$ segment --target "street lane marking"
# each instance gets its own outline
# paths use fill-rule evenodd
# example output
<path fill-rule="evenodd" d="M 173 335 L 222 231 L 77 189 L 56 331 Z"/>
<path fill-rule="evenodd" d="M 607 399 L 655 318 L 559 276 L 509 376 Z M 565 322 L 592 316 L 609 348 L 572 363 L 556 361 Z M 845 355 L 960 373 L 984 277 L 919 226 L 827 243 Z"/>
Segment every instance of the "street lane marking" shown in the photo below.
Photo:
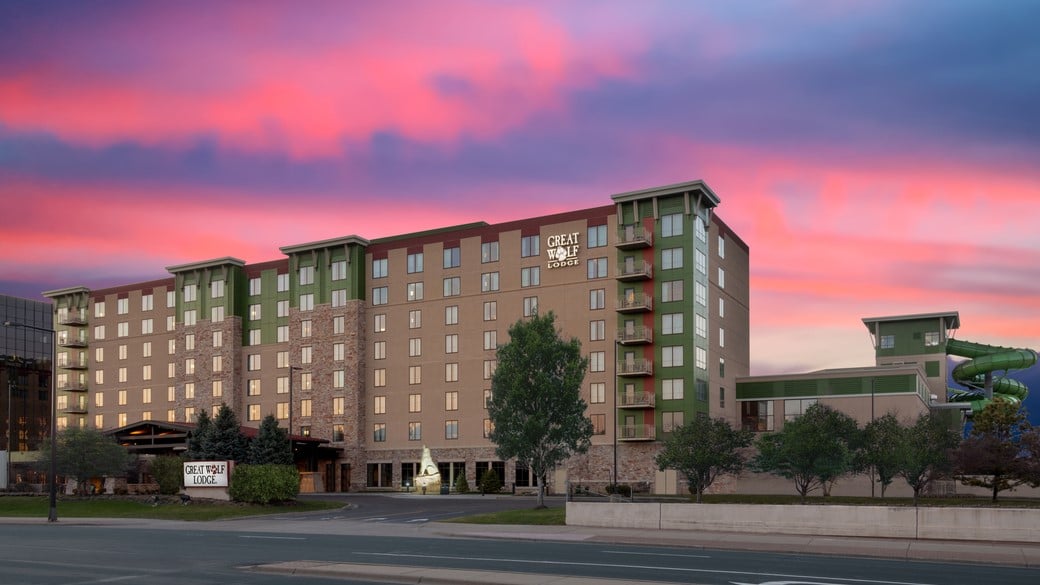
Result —
<path fill-rule="evenodd" d="M 420 518 L 416 519 L 412 519 L 407 521 L 409 523 L 415 523 L 428 522 L 429 520 L 425 518 Z"/>
<path fill-rule="evenodd" d="M 602 563 L 593 563 L 505 558 L 481 557 L 468 557 L 398 553 L 358 552 L 354 552 L 350 554 L 390 557 L 414 558 L 492 562 L 510 562 L 527 564 L 620 568 L 644 570 L 656 570 L 697 573 L 760 576 L 772 578 L 776 577 L 787 579 L 827 579 L 844 583 L 859 583 L 883 585 L 941 585 L 932 583 L 877 580 L 790 574 L 706 569 L 697 569 L 693 568 Z"/>
<path fill-rule="evenodd" d="M 244 535 L 239 535 L 239 538 L 248 539 L 261 539 L 284 540 L 306 540 L 305 537 L 272 536 L 245 535 Z"/>
<path fill-rule="evenodd" d="M 606 550 L 601 552 L 608 554 L 621 554 L 645 556 L 677 557 L 682 558 L 702 558 L 706 559 L 712 557 L 708 555 L 696 555 L 672 553 L 654 553 L 630 551 L 618 551 Z"/>

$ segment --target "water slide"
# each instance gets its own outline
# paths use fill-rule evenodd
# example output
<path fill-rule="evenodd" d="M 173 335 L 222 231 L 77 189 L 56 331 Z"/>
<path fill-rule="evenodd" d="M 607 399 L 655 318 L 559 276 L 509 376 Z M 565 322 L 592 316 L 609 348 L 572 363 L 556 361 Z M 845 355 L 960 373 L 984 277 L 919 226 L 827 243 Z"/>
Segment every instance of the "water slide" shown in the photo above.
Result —
<path fill-rule="evenodd" d="M 952 372 L 953 380 L 969 389 L 949 388 L 949 402 L 967 402 L 971 404 L 973 413 L 981 410 L 989 401 L 986 396 L 986 381 L 988 375 L 991 379 L 993 398 L 999 397 L 1017 404 L 1021 403 L 1029 391 L 1022 382 L 1006 377 L 1009 370 L 1024 369 L 1034 366 L 1038 360 L 1037 352 L 1030 349 L 1018 349 L 975 343 L 950 338 L 947 342 L 947 354 L 969 358 L 955 367 Z M 992 376 L 992 372 L 1004 372 L 1000 377 Z"/>

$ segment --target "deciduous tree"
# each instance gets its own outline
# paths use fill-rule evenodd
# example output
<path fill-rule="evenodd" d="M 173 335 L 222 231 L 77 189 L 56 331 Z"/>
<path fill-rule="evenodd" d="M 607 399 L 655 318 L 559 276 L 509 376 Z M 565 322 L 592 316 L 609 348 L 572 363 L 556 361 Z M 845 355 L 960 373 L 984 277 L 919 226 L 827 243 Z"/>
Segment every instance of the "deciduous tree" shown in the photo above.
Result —
<path fill-rule="evenodd" d="M 960 441 L 960 437 L 940 415 L 929 412 L 918 417 L 912 426 L 904 429 L 903 438 L 902 455 L 899 459 L 897 474 L 903 478 L 913 490 L 915 506 L 920 496 L 930 483 L 950 473 L 950 451 L 956 447 Z"/>
<path fill-rule="evenodd" d="M 876 476 L 881 487 L 881 498 L 885 497 L 886 490 L 898 473 L 901 460 L 903 458 L 906 445 L 906 434 L 904 428 L 893 414 L 887 414 L 866 424 L 863 430 L 863 450 L 861 451 L 863 467 L 869 467 L 872 475 Z"/>
<path fill-rule="evenodd" d="M 752 443 L 752 435 L 750 431 L 733 429 L 724 418 L 711 419 L 704 417 L 697 417 L 692 420 L 674 429 L 665 441 L 662 450 L 656 457 L 655 461 L 660 469 L 673 469 L 682 473 L 688 479 L 690 492 L 694 494 L 696 501 L 700 503 L 703 492 L 722 474 L 739 474 L 745 465 L 745 456 L 741 451 Z"/>
<path fill-rule="evenodd" d="M 993 503 L 997 501 L 999 492 L 1012 489 L 1026 482 L 1023 478 L 1025 461 L 1021 456 L 1019 441 L 1021 435 L 1031 429 L 1025 414 L 1016 403 L 996 398 L 980 412 L 974 415 L 969 436 L 959 445 L 952 455 L 958 479 L 965 485 L 987 488 L 991 490 Z"/>
<path fill-rule="evenodd" d="M 70 426 L 56 435 L 56 453 L 55 464 L 58 474 L 74 480 L 81 487 L 92 478 L 106 476 L 124 476 L 135 459 L 126 450 L 112 438 L 95 429 L 75 426 Z M 43 469 L 49 468 L 52 455 L 50 441 L 44 441 L 41 445 L 41 455 L 40 464 Z"/>
<path fill-rule="evenodd" d="M 586 372 L 588 360 L 582 356 L 580 342 L 575 338 L 565 341 L 556 328 L 554 313 L 519 320 L 509 328 L 509 341 L 497 350 L 498 365 L 491 379 L 492 397 L 488 405 L 488 413 L 494 427 L 489 437 L 496 445 L 496 454 L 503 459 L 515 458 L 527 464 L 537 480 L 538 492 L 537 508 L 544 507 L 544 490 L 548 472 L 572 454 L 587 452 L 593 430 L 591 420 L 585 416 L 586 404 L 579 392 Z"/>

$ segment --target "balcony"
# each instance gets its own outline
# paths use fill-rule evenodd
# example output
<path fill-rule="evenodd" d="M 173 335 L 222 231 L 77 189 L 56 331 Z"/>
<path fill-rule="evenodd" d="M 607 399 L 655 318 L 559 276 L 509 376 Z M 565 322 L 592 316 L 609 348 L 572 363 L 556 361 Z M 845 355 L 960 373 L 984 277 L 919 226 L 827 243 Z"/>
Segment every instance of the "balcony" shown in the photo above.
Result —
<path fill-rule="evenodd" d="M 78 382 L 74 382 L 65 385 L 57 387 L 57 390 L 63 392 L 88 392 L 88 386 L 84 383 Z"/>
<path fill-rule="evenodd" d="M 623 250 L 630 250 L 650 247 L 653 243 L 653 237 L 651 232 L 641 225 L 633 224 L 619 227 L 616 247 Z"/>
<path fill-rule="evenodd" d="M 649 408 L 654 408 L 655 404 L 655 394 L 651 392 L 643 393 L 623 393 L 618 396 L 618 406 L 622 408 L 638 408 L 642 409 Z"/>
<path fill-rule="evenodd" d="M 71 404 L 69 404 L 64 407 L 59 409 L 62 412 L 70 414 L 86 414 L 88 410 L 87 409 L 87 400 L 82 400 L 80 401 L 75 401 Z"/>
<path fill-rule="evenodd" d="M 654 425 L 642 424 L 632 424 L 620 426 L 618 439 L 622 441 L 651 441 L 655 440 L 656 434 L 656 429 Z"/>
<path fill-rule="evenodd" d="M 85 310 L 78 312 L 71 312 L 63 316 L 59 317 L 58 322 L 59 325 L 68 325 L 83 326 L 87 325 L 87 318 Z"/>
<path fill-rule="evenodd" d="M 79 348 L 87 347 L 86 336 L 71 336 L 67 334 L 68 332 L 63 331 L 58 333 L 57 344 L 62 347 Z"/>
<path fill-rule="evenodd" d="M 629 281 L 648 280 L 653 277 L 653 268 L 650 263 L 643 261 L 625 262 L 619 265 L 617 280 L 622 281 Z"/>
<path fill-rule="evenodd" d="M 86 360 L 73 361 L 67 360 L 63 361 L 59 360 L 57 364 L 59 368 L 70 370 L 86 370 L 88 367 Z"/>
<path fill-rule="evenodd" d="M 630 330 L 624 329 L 618 332 L 618 341 L 623 345 L 648 344 L 653 342 L 653 329 L 643 326 L 637 326 Z"/>
<path fill-rule="evenodd" d="M 653 310 L 653 296 L 642 293 L 637 293 L 636 295 L 624 296 L 618 299 L 616 312 L 625 313 L 648 312 Z"/>
<path fill-rule="evenodd" d="M 652 360 L 642 359 L 634 359 L 636 360 L 620 362 L 617 365 L 617 375 L 622 376 L 649 376 L 653 374 L 653 364 Z"/>

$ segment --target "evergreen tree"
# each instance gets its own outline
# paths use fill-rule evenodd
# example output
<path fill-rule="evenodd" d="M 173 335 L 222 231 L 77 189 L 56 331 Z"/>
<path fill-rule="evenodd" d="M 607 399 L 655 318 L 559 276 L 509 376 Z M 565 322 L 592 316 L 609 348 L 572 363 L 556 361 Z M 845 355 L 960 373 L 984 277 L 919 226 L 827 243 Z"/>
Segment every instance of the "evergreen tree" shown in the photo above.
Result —
<path fill-rule="evenodd" d="M 248 462 L 256 465 L 273 464 L 291 465 L 293 461 L 289 449 L 287 430 L 279 427 L 277 420 L 273 414 L 269 414 L 263 420 L 259 428 L 257 437 L 250 442 Z"/>
<path fill-rule="evenodd" d="M 548 472 L 572 454 L 587 452 L 593 430 L 591 420 L 585 416 L 586 404 L 579 392 L 589 361 L 582 356 L 580 343 L 577 339 L 563 340 L 556 328 L 554 313 L 518 320 L 509 329 L 510 341 L 497 350 L 498 365 L 491 381 L 492 398 L 488 406 L 488 414 L 495 427 L 488 438 L 497 445 L 496 453 L 502 460 L 513 458 L 527 464 L 537 481 L 538 491 L 537 507 L 544 508 L 544 490 Z"/>
<path fill-rule="evenodd" d="M 213 458 L 210 455 L 210 445 L 212 441 L 213 433 L 213 422 L 206 409 L 200 409 L 196 417 L 195 429 L 189 433 L 188 444 L 188 449 L 186 453 L 187 458 L 191 460 L 209 460 Z"/>
<path fill-rule="evenodd" d="M 239 462 L 244 462 L 248 454 L 246 438 L 242 435 L 239 422 L 233 410 L 223 402 L 212 422 L 212 436 L 208 451 L 209 459 L 216 460 L 229 460 Z"/>

